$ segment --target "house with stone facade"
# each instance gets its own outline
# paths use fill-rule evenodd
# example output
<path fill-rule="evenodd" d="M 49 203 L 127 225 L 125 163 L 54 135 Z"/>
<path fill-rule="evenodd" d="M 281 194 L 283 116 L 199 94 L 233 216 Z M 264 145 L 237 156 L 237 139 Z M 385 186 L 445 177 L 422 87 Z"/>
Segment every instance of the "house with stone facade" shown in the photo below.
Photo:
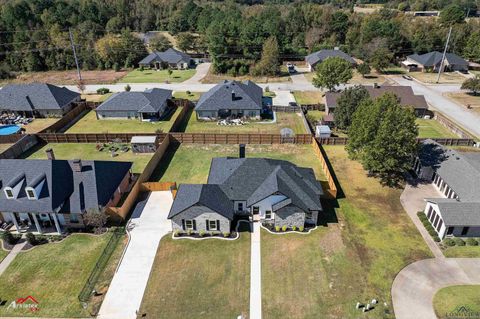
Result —
<path fill-rule="evenodd" d="M 55 160 L 53 152 L 50 148 L 46 153 L 49 159 L 45 160 L 13 159 L 0 159 L 0 221 L 10 225 L 9 230 L 21 232 L 55 233 L 61 233 L 67 230 L 84 228 L 83 215 L 88 212 L 94 212 L 103 213 L 104 209 L 116 205 L 119 201 L 123 193 L 127 192 L 132 182 L 131 173 L 132 162 L 97 161 L 67 160 Z"/>
<path fill-rule="evenodd" d="M 265 225 L 291 228 L 317 224 L 320 215 L 323 211 L 320 198 L 323 193 L 321 184 L 316 179 L 312 169 L 299 167 L 287 161 L 269 159 L 265 158 L 245 158 L 244 146 L 240 145 L 240 158 L 213 158 L 211 164 L 207 184 L 182 184 L 179 188 L 168 216 L 172 223 L 173 232 L 193 232 L 222 233 L 231 232 L 234 228 L 238 219 L 248 219 L 261 222 Z"/>
<path fill-rule="evenodd" d="M 461 237 L 480 237 L 480 152 L 458 152 L 444 147 L 432 140 L 426 140 L 421 143 L 419 154 L 414 163 L 414 170 L 418 177 L 431 183 L 438 191 L 438 197 L 425 199 L 426 205 L 424 212 L 441 239 L 452 236 Z"/>

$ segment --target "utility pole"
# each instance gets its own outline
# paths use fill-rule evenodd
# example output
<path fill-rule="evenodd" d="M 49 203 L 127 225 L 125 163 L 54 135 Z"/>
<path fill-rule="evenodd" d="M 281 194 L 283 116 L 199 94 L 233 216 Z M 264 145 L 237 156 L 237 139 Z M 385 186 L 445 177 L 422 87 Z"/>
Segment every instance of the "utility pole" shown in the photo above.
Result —
<path fill-rule="evenodd" d="M 70 28 L 69 30 L 69 35 L 72 48 L 76 65 L 78 78 L 80 83 L 82 82 L 81 72 L 79 67 L 78 58 L 77 58 L 75 45 L 73 40 L 73 36 Z"/>
<path fill-rule="evenodd" d="M 439 83 L 441 73 L 443 69 L 444 65 L 445 58 L 447 51 L 448 45 L 450 38 L 452 30 L 452 27 L 450 27 L 445 47 L 442 58 L 440 67 L 437 78 L 436 83 Z"/>

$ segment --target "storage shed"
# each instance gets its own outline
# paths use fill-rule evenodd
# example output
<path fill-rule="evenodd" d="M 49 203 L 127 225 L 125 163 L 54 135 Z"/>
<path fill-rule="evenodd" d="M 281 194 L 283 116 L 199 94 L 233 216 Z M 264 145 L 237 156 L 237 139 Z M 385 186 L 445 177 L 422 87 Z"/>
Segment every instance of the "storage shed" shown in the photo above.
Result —
<path fill-rule="evenodd" d="M 158 145 L 157 140 L 157 136 L 133 136 L 130 143 L 131 143 L 132 152 L 135 153 L 155 153 L 157 149 Z"/>
<path fill-rule="evenodd" d="M 331 130 L 329 126 L 327 125 L 319 125 L 317 126 L 316 127 L 316 137 L 322 138 L 326 138 L 331 137 Z"/>

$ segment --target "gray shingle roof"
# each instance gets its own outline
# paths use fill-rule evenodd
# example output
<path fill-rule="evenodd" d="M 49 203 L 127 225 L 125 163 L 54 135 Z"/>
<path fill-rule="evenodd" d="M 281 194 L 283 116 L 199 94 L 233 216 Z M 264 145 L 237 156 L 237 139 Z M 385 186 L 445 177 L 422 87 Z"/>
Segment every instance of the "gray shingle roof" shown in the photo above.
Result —
<path fill-rule="evenodd" d="M 446 226 L 480 226 L 480 201 L 476 202 L 460 202 L 453 199 L 429 199 L 426 201 L 432 202 L 438 205 L 444 222 Z"/>
<path fill-rule="evenodd" d="M 202 96 L 199 100 L 195 108 L 196 111 L 217 111 L 221 109 L 238 110 L 262 110 L 262 99 L 263 91 L 261 87 L 250 81 L 241 82 L 225 80 L 214 87 L 204 94 Z"/>
<path fill-rule="evenodd" d="M 275 212 L 276 215 L 284 219 L 291 215 L 295 213 L 301 212 L 302 210 L 296 206 L 291 204 L 288 205 L 283 207 L 279 209 Z"/>
<path fill-rule="evenodd" d="M 130 169 L 133 163 L 127 162 L 97 161 L 82 161 L 82 172 L 74 172 L 72 168 L 72 161 L 60 160 L 35 160 L 13 159 L 1 159 L 0 164 L 0 180 L 2 191 L 0 191 L 0 211 L 7 212 L 27 212 L 50 213 L 58 210 L 62 213 L 80 213 L 86 210 L 100 206 L 105 206 L 109 201 L 126 174 Z M 7 183 L 17 176 L 20 172 L 24 175 L 22 189 L 17 199 L 7 199 L 3 190 Z M 42 174 L 46 177 L 38 200 L 29 200 L 24 190 L 25 186 L 36 183 Z"/>
<path fill-rule="evenodd" d="M 169 64 L 186 63 L 190 63 L 192 59 L 190 55 L 172 48 L 170 48 L 163 52 L 155 51 L 151 53 L 146 57 L 139 62 L 140 65 L 145 64 L 149 64 L 155 61 L 158 62 L 164 62 Z"/>
<path fill-rule="evenodd" d="M 22 111 L 45 110 L 59 110 L 64 108 L 79 97 L 80 94 L 69 90 L 64 87 L 59 87 L 51 84 L 39 83 L 32 83 L 28 84 L 6 84 L 0 91 L 0 109 L 3 110 Z"/>
<path fill-rule="evenodd" d="M 443 53 L 436 51 L 431 52 L 427 53 L 421 55 L 415 54 L 407 56 L 408 59 L 415 61 L 419 64 L 426 67 L 430 67 L 439 66 L 441 63 Z M 468 66 L 468 62 L 459 56 L 453 53 L 446 53 L 446 61 L 451 65 L 455 65 Z"/>
<path fill-rule="evenodd" d="M 151 113 L 162 112 L 167 104 L 167 100 L 172 97 L 172 91 L 158 88 L 145 90 L 144 92 L 124 92 L 116 93 L 109 97 L 107 100 L 97 107 L 96 111 L 123 111 L 136 112 Z"/>
<path fill-rule="evenodd" d="M 328 58 L 333 57 L 339 57 L 353 64 L 356 64 L 356 62 L 351 56 L 340 50 L 322 50 L 315 52 L 305 57 L 306 62 L 312 66 L 313 67 L 317 64 L 322 62 Z"/>

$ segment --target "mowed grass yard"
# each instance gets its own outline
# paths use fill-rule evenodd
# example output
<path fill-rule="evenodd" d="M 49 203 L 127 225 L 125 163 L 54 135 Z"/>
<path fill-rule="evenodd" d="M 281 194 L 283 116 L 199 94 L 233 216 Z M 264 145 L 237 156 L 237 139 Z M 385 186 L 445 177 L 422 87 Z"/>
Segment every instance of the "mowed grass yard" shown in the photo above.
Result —
<path fill-rule="evenodd" d="M 443 72 L 441 74 L 439 84 L 460 84 L 464 82 L 467 78 L 457 72 Z M 424 72 L 410 72 L 407 74 L 422 82 L 432 84 L 437 82 L 438 73 Z"/>
<path fill-rule="evenodd" d="M 445 95 L 457 102 L 465 106 L 470 105 L 473 111 L 479 114 L 480 114 L 480 94 L 476 95 L 464 92 L 460 92 L 462 93 L 448 93 Z"/>
<path fill-rule="evenodd" d="M 49 148 L 53 149 L 56 159 L 70 160 L 74 159 L 91 160 L 120 161 L 129 161 L 133 162 L 132 172 L 141 174 L 151 158 L 152 154 L 133 154 L 130 149 L 127 153 L 117 152 L 118 156 L 112 157 L 110 151 L 96 151 L 96 143 L 52 143 L 49 144 L 33 148 L 26 153 L 22 154 L 23 158 L 34 159 L 47 159 L 45 151 Z"/>
<path fill-rule="evenodd" d="M 173 181 L 178 184 L 189 183 L 206 183 L 212 158 L 217 157 L 238 157 L 238 146 L 234 145 L 218 145 L 214 144 L 200 145 L 195 145 L 183 144 L 177 149 L 169 149 L 160 164 L 152 175 L 151 181 Z M 305 167 L 313 169 L 318 180 L 322 181 L 326 180 L 322 171 L 320 163 L 315 154 L 311 145 L 280 144 L 276 145 L 246 145 L 246 157 L 260 157 L 290 161 L 301 167 Z"/>
<path fill-rule="evenodd" d="M 294 91 L 293 94 L 295 99 L 298 104 L 302 105 L 315 104 L 324 103 L 325 98 L 323 93 L 319 91 Z"/>
<path fill-rule="evenodd" d="M 139 69 L 135 69 L 118 81 L 124 83 L 163 83 L 167 81 L 173 83 L 182 82 L 192 77 L 196 73 L 196 69 L 178 70 L 173 70 L 171 75 L 168 74 L 168 70 L 155 70 L 145 69 L 143 72 Z"/>
<path fill-rule="evenodd" d="M 293 130 L 295 134 L 307 134 L 307 132 L 303 122 L 301 114 L 297 113 L 276 112 L 276 122 L 267 123 L 259 123 L 252 121 L 244 125 L 231 125 L 227 126 L 223 125 L 217 125 L 217 121 L 201 121 L 197 120 L 195 112 L 192 112 L 185 130 L 186 133 L 219 133 L 246 134 L 250 133 L 255 134 L 255 133 L 264 134 L 280 134 L 281 128 L 289 128 Z"/>
<path fill-rule="evenodd" d="M 480 246 L 455 246 L 453 247 L 447 247 L 443 252 L 444 256 L 450 258 L 480 258 Z"/>
<path fill-rule="evenodd" d="M 105 246 L 112 234 L 108 233 L 100 236 L 81 234 L 71 235 L 61 242 L 48 244 L 36 247 L 30 251 L 19 253 L 0 278 L 0 296 L 7 301 L 7 306 L 0 307 L 0 316 L 59 317 L 89 317 L 88 312 L 83 309 L 77 298 Z M 7 307 L 13 300 L 33 296 L 39 302 L 39 310 L 35 312 L 25 309 L 8 309 Z"/>
<path fill-rule="evenodd" d="M 168 319 L 183 318 L 235 318 L 240 315 L 247 316 L 249 311 L 250 267 L 250 234 L 246 232 L 241 232 L 240 238 L 234 241 L 212 240 L 197 241 L 185 240 L 174 240 L 167 235 L 161 240 L 146 289 L 143 298 L 139 313 L 145 313 L 147 318 L 164 318 Z"/>
<path fill-rule="evenodd" d="M 37 133 L 57 122 L 61 118 L 39 118 L 35 119 L 30 123 L 26 125 L 23 125 L 22 128 L 24 128 L 26 134 L 32 134 Z"/>
<path fill-rule="evenodd" d="M 135 118 L 129 119 L 97 119 L 95 111 L 90 111 L 82 118 L 66 131 L 67 135 L 69 133 L 154 133 L 159 130 L 163 132 L 169 132 L 175 120 L 183 109 L 179 106 L 173 113 L 163 120 L 154 122 L 145 122 Z"/>
<path fill-rule="evenodd" d="M 418 126 L 419 132 L 418 137 L 421 138 L 459 138 L 459 136 L 454 133 L 437 121 L 432 119 L 428 120 L 429 119 L 415 119 Z"/>
<path fill-rule="evenodd" d="M 467 285 L 463 286 L 453 286 L 444 288 L 438 291 L 434 297 L 433 303 L 435 312 L 439 319 L 458 318 L 475 318 L 480 311 L 480 286 L 476 285 L 470 286 Z M 459 311 L 460 306 L 468 308 L 467 312 Z"/>
<path fill-rule="evenodd" d="M 383 187 L 376 178 L 368 178 L 360 163 L 347 159 L 347 154 L 342 146 L 327 146 L 326 151 L 345 197 L 336 201 L 324 201 L 325 208 L 334 207 L 338 220 L 327 227 L 322 226 L 309 235 L 288 234 L 280 236 L 262 232 L 262 275 L 263 317 L 267 319 L 274 318 L 370 318 L 394 318 L 390 292 L 392 283 L 396 275 L 403 267 L 417 260 L 432 257 L 422 238 L 402 207 L 399 201 L 401 190 Z M 379 305 L 374 310 L 364 314 L 354 308 L 357 302 L 366 302 L 374 298 L 379 299 Z"/>

